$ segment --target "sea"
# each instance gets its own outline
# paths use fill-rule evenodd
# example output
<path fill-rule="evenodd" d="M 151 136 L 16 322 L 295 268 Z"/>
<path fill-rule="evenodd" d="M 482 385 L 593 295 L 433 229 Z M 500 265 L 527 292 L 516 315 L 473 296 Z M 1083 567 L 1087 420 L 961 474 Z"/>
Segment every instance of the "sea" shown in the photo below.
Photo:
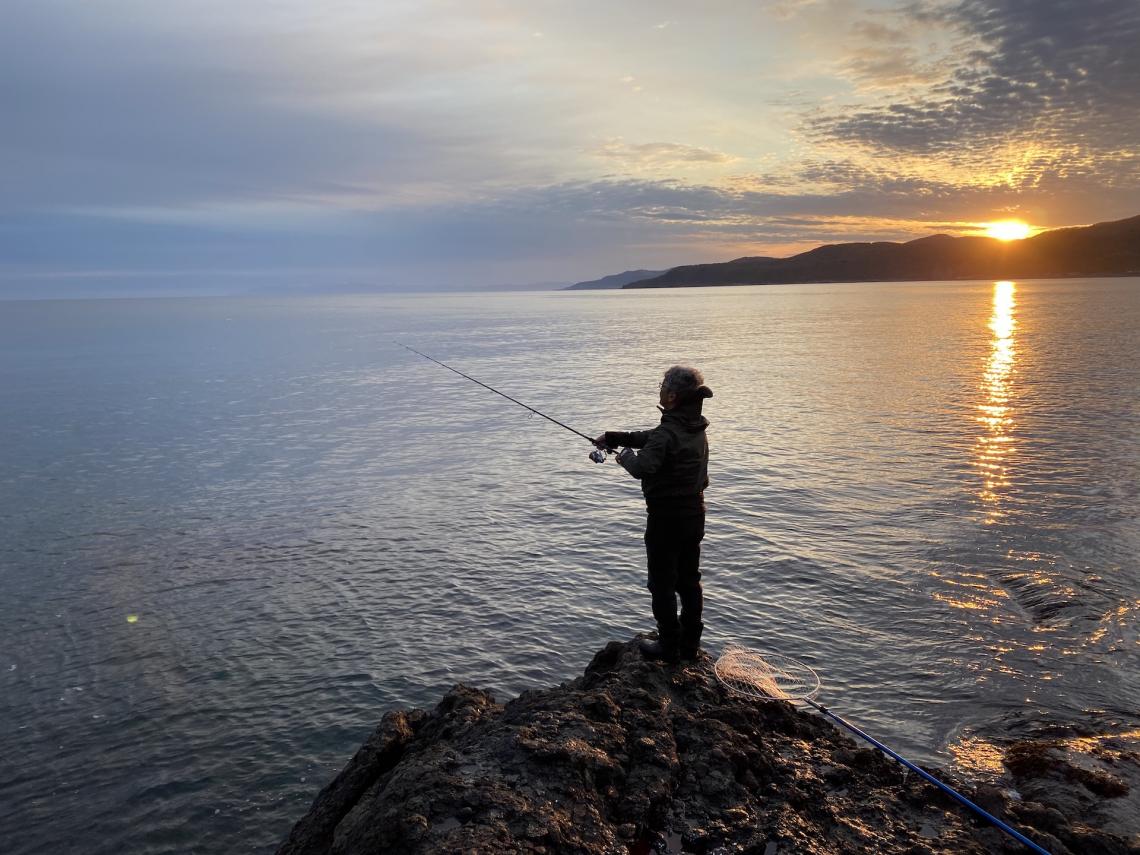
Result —
<path fill-rule="evenodd" d="M 952 768 L 971 781 L 1000 775 L 1000 747 L 1016 739 L 1140 732 L 1140 278 L 792 285 L 666 290 L 0 302 L 0 838 L 5 853 L 270 853 L 389 709 L 432 706 L 456 682 L 489 689 L 501 700 L 575 678 L 604 644 L 652 629 L 643 550 L 644 508 L 637 483 L 612 462 L 591 463 L 586 440 L 401 347 L 422 351 L 586 434 L 653 427 L 661 373 L 676 362 L 701 368 L 715 397 L 705 402 L 711 452 L 705 549 L 706 647 L 714 655 L 734 643 L 794 657 L 818 671 L 821 702 L 914 761 Z"/>

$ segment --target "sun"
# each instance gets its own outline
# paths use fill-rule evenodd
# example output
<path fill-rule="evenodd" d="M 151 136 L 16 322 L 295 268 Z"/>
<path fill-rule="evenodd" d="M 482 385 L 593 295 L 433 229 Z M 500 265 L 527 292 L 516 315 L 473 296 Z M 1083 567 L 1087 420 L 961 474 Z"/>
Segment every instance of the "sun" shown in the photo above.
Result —
<path fill-rule="evenodd" d="M 1018 220 L 1005 220 L 985 224 L 987 236 L 1004 241 L 1022 240 L 1028 237 L 1033 229 L 1027 224 Z"/>

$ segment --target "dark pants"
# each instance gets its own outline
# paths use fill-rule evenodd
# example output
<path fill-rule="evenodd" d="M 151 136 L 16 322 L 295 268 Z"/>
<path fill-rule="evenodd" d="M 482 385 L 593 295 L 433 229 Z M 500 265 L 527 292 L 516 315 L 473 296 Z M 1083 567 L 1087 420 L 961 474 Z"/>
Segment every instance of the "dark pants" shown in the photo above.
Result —
<path fill-rule="evenodd" d="M 683 634 L 698 637 L 700 633 L 703 598 L 699 566 L 701 541 L 704 537 L 705 519 L 704 514 L 680 517 L 649 513 L 647 521 L 645 539 L 648 564 L 648 587 L 652 595 L 652 610 L 661 639 L 675 639 Z M 679 621 L 677 614 L 677 595 L 681 599 L 681 613 Z"/>

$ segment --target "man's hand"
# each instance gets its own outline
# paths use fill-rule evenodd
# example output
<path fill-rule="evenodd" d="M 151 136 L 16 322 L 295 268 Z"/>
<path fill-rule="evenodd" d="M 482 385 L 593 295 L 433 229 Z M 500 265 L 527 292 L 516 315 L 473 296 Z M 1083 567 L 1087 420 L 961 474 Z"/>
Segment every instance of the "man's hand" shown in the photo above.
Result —
<path fill-rule="evenodd" d="M 606 442 L 606 437 L 605 432 L 593 440 L 593 444 L 600 449 L 604 450 L 608 450 L 608 446 Z"/>
<path fill-rule="evenodd" d="M 626 447 L 619 452 L 616 457 L 616 461 L 620 464 L 624 466 L 627 461 L 632 457 L 636 457 L 636 454 L 633 449 Z"/>

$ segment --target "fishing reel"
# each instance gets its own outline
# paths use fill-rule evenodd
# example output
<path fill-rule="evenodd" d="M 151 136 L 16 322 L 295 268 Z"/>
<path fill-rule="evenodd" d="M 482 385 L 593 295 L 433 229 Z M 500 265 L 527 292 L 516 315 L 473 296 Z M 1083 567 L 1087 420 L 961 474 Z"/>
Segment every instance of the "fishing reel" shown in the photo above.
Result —
<path fill-rule="evenodd" d="M 613 454 L 619 458 L 622 452 L 614 447 L 607 447 L 605 448 L 596 448 L 590 453 L 589 458 L 596 463 L 605 463 L 608 459 L 608 455 Z"/>

